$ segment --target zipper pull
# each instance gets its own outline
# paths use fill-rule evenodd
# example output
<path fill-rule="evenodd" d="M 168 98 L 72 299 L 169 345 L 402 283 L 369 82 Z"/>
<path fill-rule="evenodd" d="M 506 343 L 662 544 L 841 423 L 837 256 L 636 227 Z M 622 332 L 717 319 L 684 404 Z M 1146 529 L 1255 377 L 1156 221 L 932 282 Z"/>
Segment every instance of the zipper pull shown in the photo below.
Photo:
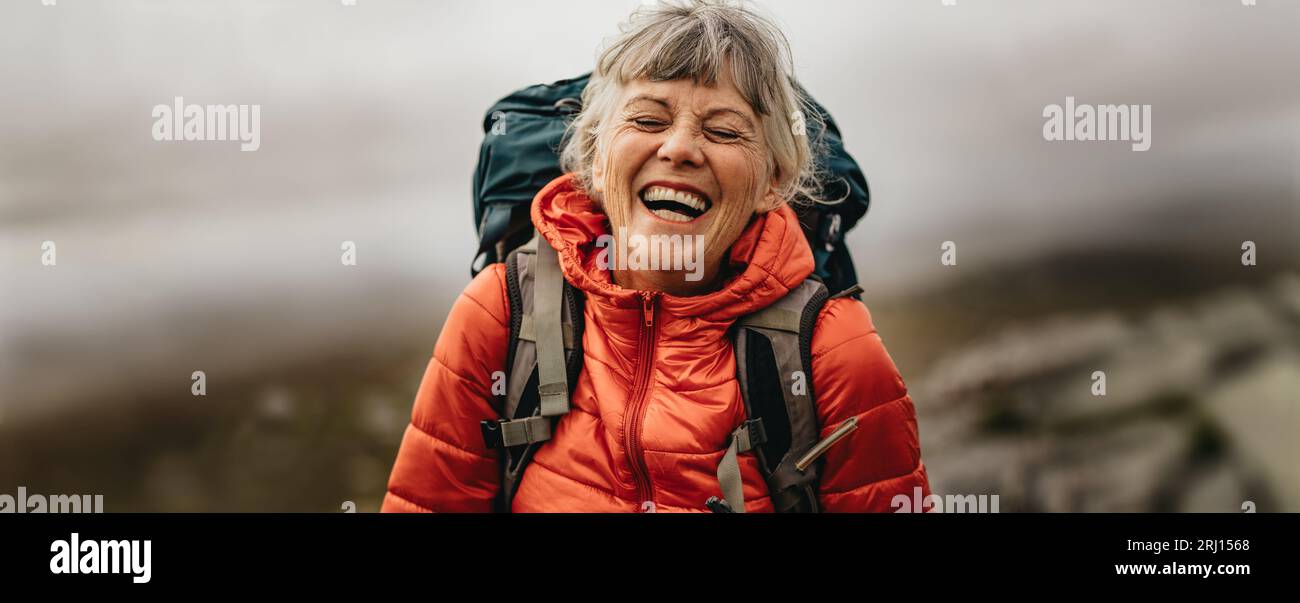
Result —
<path fill-rule="evenodd" d="M 654 306 L 655 294 L 651 292 L 643 292 L 643 313 L 646 327 L 650 327 L 653 326 L 654 316 Z"/>

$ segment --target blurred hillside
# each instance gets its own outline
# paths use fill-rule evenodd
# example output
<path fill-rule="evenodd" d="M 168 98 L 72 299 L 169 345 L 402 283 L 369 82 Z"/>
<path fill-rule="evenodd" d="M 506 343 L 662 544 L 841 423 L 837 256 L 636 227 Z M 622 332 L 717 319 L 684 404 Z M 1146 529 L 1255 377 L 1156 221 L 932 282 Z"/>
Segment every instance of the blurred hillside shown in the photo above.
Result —
<path fill-rule="evenodd" d="M 1300 441 L 1295 437 L 1300 424 L 1300 276 L 1287 272 L 1262 287 L 1229 286 L 1179 302 L 1158 302 L 1132 316 L 1111 308 L 1056 313 L 1046 318 L 1018 319 L 975 341 L 945 352 L 913 389 L 921 422 L 922 444 L 936 492 L 1000 494 L 1003 511 L 1237 512 L 1250 500 L 1262 511 L 1300 511 Z M 1094 395 L 1094 370 L 1105 373 L 1105 395 Z"/>

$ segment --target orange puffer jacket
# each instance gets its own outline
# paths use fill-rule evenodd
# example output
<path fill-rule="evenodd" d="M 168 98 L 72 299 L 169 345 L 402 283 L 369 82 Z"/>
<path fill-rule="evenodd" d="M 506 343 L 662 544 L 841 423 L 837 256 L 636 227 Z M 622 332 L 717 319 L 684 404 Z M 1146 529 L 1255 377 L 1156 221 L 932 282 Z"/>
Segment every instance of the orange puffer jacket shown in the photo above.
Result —
<path fill-rule="evenodd" d="M 624 289 L 612 283 L 609 272 L 596 266 L 594 240 L 610 228 L 602 211 L 565 176 L 548 184 L 535 198 L 531 217 L 540 234 L 558 251 L 565 278 L 586 296 L 583 368 L 571 399 L 571 410 L 558 421 L 552 438 L 540 447 L 522 479 L 512 506 L 514 512 L 563 512 L 708 511 L 704 501 L 721 493 L 716 474 L 731 433 L 745 419 L 728 328 L 737 318 L 772 304 L 812 273 L 813 258 L 792 209 L 785 207 L 755 217 L 733 246 L 730 257 L 736 276 L 719 291 L 693 298 Z M 494 265 L 477 276 L 453 305 L 419 390 L 383 502 L 383 511 L 489 512 L 500 487 L 497 450 L 485 448 L 478 422 L 499 418 L 500 410 L 491 390 L 493 372 L 504 370 L 509 336 L 509 312 L 503 264 Z M 828 300 L 819 315 L 812 342 L 814 391 L 823 438 L 842 421 L 857 416 L 859 428 L 826 452 L 818 496 L 823 510 L 834 512 L 892 511 L 891 499 L 898 494 L 930 493 L 920 454 L 915 411 L 904 384 L 874 328 L 867 307 L 850 297 Z M 767 488 L 753 452 L 739 455 L 746 512 L 772 511 Z"/>

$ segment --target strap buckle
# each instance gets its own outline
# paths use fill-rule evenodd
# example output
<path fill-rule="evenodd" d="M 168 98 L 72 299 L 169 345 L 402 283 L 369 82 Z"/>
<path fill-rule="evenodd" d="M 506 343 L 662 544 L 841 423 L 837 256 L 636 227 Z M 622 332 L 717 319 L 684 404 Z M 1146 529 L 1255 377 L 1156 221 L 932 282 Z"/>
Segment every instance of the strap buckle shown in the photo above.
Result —
<path fill-rule="evenodd" d="M 738 427 L 734 433 L 734 437 L 738 438 L 738 452 L 743 453 L 748 452 L 761 445 L 767 442 L 767 436 L 764 425 L 761 418 L 753 418 L 745 421 Z"/>
<path fill-rule="evenodd" d="M 489 449 L 502 448 L 502 441 L 501 430 L 499 425 L 500 421 L 481 420 L 480 426 L 485 446 Z"/>
<path fill-rule="evenodd" d="M 486 420 L 480 421 L 480 427 L 486 447 L 490 449 L 508 447 L 545 441 L 550 439 L 552 434 L 550 417 L 538 416 L 532 416 L 523 419 L 490 421 Z"/>

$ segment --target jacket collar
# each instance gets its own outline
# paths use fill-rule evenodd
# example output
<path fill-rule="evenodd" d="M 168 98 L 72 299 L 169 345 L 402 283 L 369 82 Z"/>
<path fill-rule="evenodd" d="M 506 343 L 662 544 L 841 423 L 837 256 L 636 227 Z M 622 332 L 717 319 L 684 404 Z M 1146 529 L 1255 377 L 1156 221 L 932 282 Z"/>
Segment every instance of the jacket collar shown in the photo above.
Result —
<path fill-rule="evenodd" d="M 660 293 L 661 307 L 673 315 L 718 321 L 731 320 L 769 306 L 801 283 L 814 269 L 814 260 L 795 213 L 789 206 L 783 204 L 779 208 L 763 214 L 756 214 L 731 248 L 729 259 L 733 276 L 720 290 L 699 296 L 683 297 Z M 596 238 L 610 232 L 610 224 L 602 209 L 579 188 L 572 174 L 566 174 L 550 182 L 536 195 L 531 210 L 532 221 L 542 238 L 558 251 L 562 272 L 572 285 L 588 294 L 588 299 L 604 300 L 618 307 L 640 306 L 643 298 L 641 292 L 623 288 L 612 282 L 610 271 L 596 264 Z"/>

